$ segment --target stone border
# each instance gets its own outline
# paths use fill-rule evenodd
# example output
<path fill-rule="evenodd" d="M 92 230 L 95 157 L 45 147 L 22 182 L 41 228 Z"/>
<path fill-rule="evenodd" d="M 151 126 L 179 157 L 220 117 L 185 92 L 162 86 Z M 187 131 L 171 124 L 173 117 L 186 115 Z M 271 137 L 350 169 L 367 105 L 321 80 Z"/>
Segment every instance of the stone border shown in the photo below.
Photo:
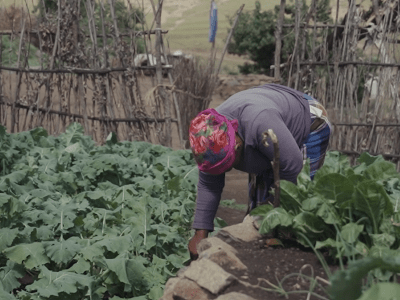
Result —
<path fill-rule="evenodd" d="M 218 237 L 222 237 L 238 241 L 250 242 L 262 238 L 257 229 L 258 225 L 256 219 L 248 215 L 242 223 L 226 227 L 219 231 L 214 237 L 210 237 L 200 242 L 198 246 L 199 259 L 192 262 L 189 266 L 178 271 L 177 277 L 170 278 L 167 282 L 165 287 L 164 294 L 159 300 L 208 300 L 212 299 L 219 300 L 257 300 L 249 296 L 236 292 L 224 294 L 224 290 L 233 283 L 239 282 L 245 285 L 251 285 L 241 280 L 246 277 L 247 268 L 236 255 L 237 251 L 230 245 Z M 243 271 L 243 275 L 238 278 L 225 270 L 235 270 Z"/>

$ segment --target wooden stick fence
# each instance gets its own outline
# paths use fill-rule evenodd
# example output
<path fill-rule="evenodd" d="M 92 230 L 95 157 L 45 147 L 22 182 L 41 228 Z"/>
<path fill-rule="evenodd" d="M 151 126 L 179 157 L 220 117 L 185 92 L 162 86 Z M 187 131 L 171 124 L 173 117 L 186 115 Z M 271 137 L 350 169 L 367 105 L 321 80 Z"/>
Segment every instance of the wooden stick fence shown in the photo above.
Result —
<path fill-rule="evenodd" d="M 86 133 L 99 143 L 103 143 L 110 132 L 115 132 L 120 140 L 140 140 L 172 146 L 171 134 L 176 130 L 179 141 L 175 142 L 175 146 L 184 147 L 184 127 L 188 125 L 188 108 L 193 109 L 189 99 L 206 106 L 209 102 L 213 87 L 204 83 L 212 76 L 212 72 L 205 73 L 192 61 L 182 58 L 168 57 L 163 42 L 163 36 L 169 32 L 159 27 L 163 1 L 154 11 L 154 22 L 149 28 L 145 28 L 145 24 L 138 24 L 130 29 L 120 28 L 119 19 L 112 0 L 85 1 L 87 23 L 79 23 L 80 18 L 77 14 L 78 0 L 57 0 L 58 10 L 55 17 L 48 13 L 44 14 L 44 22 L 24 22 L 28 14 L 20 13 L 21 19 L 13 19 L 15 26 L 10 30 L 0 31 L 0 103 L 0 124 L 5 125 L 12 132 L 27 130 L 41 126 L 56 135 L 64 131 L 71 122 L 78 122 L 82 124 Z M 39 48 L 39 66 L 31 67 L 28 60 L 29 52 L 28 42 Z M 174 71 L 174 64 L 191 72 L 192 79 L 202 79 L 197 82 L 189 82 Z M 143 44 L 147 65 L 137 64 L 135 60 L 139 50 L 139 45 Z M 8 53 L 13 53 L 12 44 L 18 44 L 17 62 L 13 63 Z M 155 36 L 157 47 L 152 47 Z M 5 44 L 10 45 L 8 49 L 1 45 Z"/>
<path fill-rule="evenodd" d="M 340 6 L 337 0 L 334 20 L 328 24 L 322 24 L 317 20 L 316 1 L 311 1 L 310 9 L 306 12 L 296 8 L 295 19 L 294 24 L 280 24 L 276 30 L 276 40 L 275 65 L 270 67 L 281 80 L 281 83 L 300 90 L 318 99 L 327 109 L 329 117 L 334 127 L 330 148 L 353 156 L 366 151 L 370 153 L 379 154 L 397 163 L 400 170 L 400 121 L 400 101 L 399 96 L 400 62 L 398 58 L 400 49 L 397 45 L 399 30 L 394 21 L 399 17 L 400 6 L 399 1 L 383 1 L 376 10 L 376 6 L 368 25 L 354 0 L 349 1 L 346 17 L 340 20 L 338 10 Z M 294 49 L 292 55 L 281 63 L 283 56 L 280 45 L 285 42 L 284 36 L 288 37 L 289 32 L 294 32 Z M 304 0 L 296 0 L 295 4 L 297 8 L 302 7 Z M 286 0 L 281 0 L 281 11 L 284 10 Z"/>

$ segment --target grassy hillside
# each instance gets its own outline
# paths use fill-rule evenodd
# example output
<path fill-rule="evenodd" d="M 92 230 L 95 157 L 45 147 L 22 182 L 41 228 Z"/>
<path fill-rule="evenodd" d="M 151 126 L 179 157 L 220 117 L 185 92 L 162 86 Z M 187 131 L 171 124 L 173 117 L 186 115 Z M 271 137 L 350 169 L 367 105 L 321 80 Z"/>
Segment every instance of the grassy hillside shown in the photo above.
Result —
<path fill-rule="evenodd" d="M 35 4 L 36 4 L 38 0 L 1 0 L 0 2 L 0 6 L 4 7 L 8 7 L 12 5 L 14 5 L 18 7 L 27 7 L 27 5 L 29 9 L 32 9 Z"/>
<path fill-rule="evenodd" d="M 186 8 L 174 1 L 165 0 L 162 15 L 162 28 L 169 30 L 169 32 L 165 37 L 171 51 L 179 50 L 199 56 L 208 57 L 211 49 L 211 44 L 208 40 L 210 0 L 185 0 L 191 5 L 185 4 Z M 216 0 L 218 11 L 218 28 L 215 45 L 217 52 L 217 59 L 219 59 L 230 29 L 229 18 L 235 15 L 240 6 L 245 3 L 244 11 L 250 11 L 254 9 L 255 5 L 255 0 L 246 1 L 240 0 Z M 222 67 L 222 73 L 233 72 L 238 72 L 237 66 L 245 62 L 246 58 L 230 55 L 225 55 Z M 279 4 L 279 0 L 261 1 L 262 9 L 268 10 Z M 147 11 L 147 23 L 151 24 L 154 16 L 151 9 L 145 3 L 145 11 Z"/>
<path fill-rule="evenodd" d="M 210 1 L 202 1 L 197 6 L 185 12 L 182 17 L 169 18 L 163 26 L 165 28 L 173 28 L 167 36 L 171 49 L 186 49 L 189 51 L 204 51 L 210 49 L 210 44 L 208 41 L 209 17 Z M 232 17 L 244 1 L 242 0 L 230 0 L 228 1 L 217 1 L 218 11 L 218 28 L 216 40 L 216 47 L 223 47 L 225 38 L 227 37 L 230 27 L 227 16 Z M 274 5 L 280 2 L 276 0 L 274 1 L 263 1 L 263 9 L 270 9 L 274 7 Z M 254 1 L 246 1 L 245 10 L 254 10 Z M 173 8 L 165 7 L 166 11 Z"/>

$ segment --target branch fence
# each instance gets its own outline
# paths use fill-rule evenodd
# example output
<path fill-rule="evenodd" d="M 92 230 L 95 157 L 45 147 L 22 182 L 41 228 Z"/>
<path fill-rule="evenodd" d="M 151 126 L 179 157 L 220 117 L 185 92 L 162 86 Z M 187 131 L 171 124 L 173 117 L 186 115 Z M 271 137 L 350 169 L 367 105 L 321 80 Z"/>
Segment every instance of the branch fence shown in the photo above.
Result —
<path fill-rule="evenodd" d="M 276 48 L 275 63 L 271 68 L 281 83 L 305 92 L 320 100 L 327 109 L 334 128 L 330 149 L 346 153 L 354 158 L 364 151 L 375 154 L 380 154 L 396 163 L 400 170 L 400 141 L 399 137 L 400 113 L 399 90 L 400 69 L 398 38 L 400 28 L 397 21 L 399 17 L 400 5 L 398 0 L 381 1 L 380 8 L 366 14 L 354 0 L 346 1 L 336 0 L 336 14 L 333 24 L 315 22 L 316 14 L 317 0 L 312 0 L 308 11 L 301 12 L 302 0 L 295 0 L 296 16 L 294 25 L 283 24 L 283 13 L 277 25 L 276 38 L 278 47 Z M 294 51 L 287 61 L 281 62 L 281 44 L 286 42 L 288 36 L 294 36 Z M 348 10 L 346 16 L 339 18 L 338 8 L 348 4 Z M 281 0 L 281 12 L 285 7 L 286 0 Z"/>
<path fill-rule="evenodd" d="M 86 21 L 82 18 L 78 0 L 58 0 L 58 15 L 46 13 L 40 18 L 30 14 L 20 8 L 13 7 L 0 9 L 0 52 L 0 123 L 8 128 L 10 132 L 24 131 L 41 126 L 54 136 L 62 133 L 71 122 L 78 122 L 82 124 L 87 134 L 100 144 L 104 143 L 109 132 L 115 132 L 120 140 L 139 140 L 169 146 L 185 147 L 184 131 L 191 119 L 200 109 L 209 105 L 214 87 L 213 61 L 208 65 L 204 66 L 192 59 L 181 56 L 168 55 L 164 45 L 163 36 L 169 32 L 161 29 L 160 21 L 163 1 L 159 1 L 157 7 L 151 0 L 154 16 L 154 20 L 149 28 L 144 28 L 144 23 L 140 22 L 127 27 L 119 24 L 114 0 L 84 1 Z M 199 80 L 192 88 L 191 82 L 179 75 L 182 70 L 191 73 L 192 81 Z M 128 0 L 129 13 L 133 20 L 135 15 L 131 1 Z M 37 53 L 31 53 L 31 45 L 37 46 Z M 172 136 L 178 136 L 180 140 L 172 141 Z M 32 65 L 32 57 L 36 59 L 36 63 Z M 139 54 L 139 50 L 144 50 L 144 54 Z"/>

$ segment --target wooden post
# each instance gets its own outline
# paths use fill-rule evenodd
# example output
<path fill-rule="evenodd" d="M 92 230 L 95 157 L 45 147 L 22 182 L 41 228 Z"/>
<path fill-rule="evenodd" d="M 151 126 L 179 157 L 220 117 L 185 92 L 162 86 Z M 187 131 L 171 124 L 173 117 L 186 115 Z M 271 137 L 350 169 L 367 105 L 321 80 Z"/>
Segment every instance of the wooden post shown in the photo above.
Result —
<path fill-rule="evenodd" d="M 185 149 L 185 144 L 183 136 L 183 131 L 182 126 L 181 115 L 177 97 L 175 91 L 172 91 L 173 100 L 175 108 L 176 116 L 177 120 L 178 132 L 180 141 L 180 145 L 182 149 Z M 164 44 L 162 39 L 161 38 L 161 43 L 162 51 L 164 55 L 165 62 L 168 66 L 170 64 L 169 63 L 167 55 L 165 55 L 165 49 Z M 172 86 L 174 84 L 174 80 L 172 75 L 170 69 L 168 69 L 168 75 L 170 83 Z"/>
<path fill-rule="evenodd" d="M 228 46 L 233 34 L 234 30 L 236 26 L 241 13 L 245 5 L 246 4 L 242 4 L 242 5 L 239 9 L 236 14 L 236 17 L 233 24 L 227 39 L 224 47 L 220 61 L 217 69 L 215 75 L 215 77 L 217 77 L 219 73 L 222 63 L 224 56 L 227 50 Z"/>
<path fill-rule="evenodd" d="M 275 59 L 274 74 L 274 78 L 280 80 L 280 59 L 282 43 L 282 37 L 281 39 L 282 33 L 282 28 L 284 16 L 284 12 L 286 3 L 286 0 L 281 0 L 279 13 L 277 25 L 275 33 L 275 40 L 276 44 L 275 51 Z"/>
<path fill-rule="evenodd" d="M 12 109 L 11 120 L 11 133 L 12 133 L 16 132 L 15 131 L 16 124 L 18 129 L 19 119 L 19 111 L 16 107 L 16 105 L 18 101 L 19 95 L 22 76 L 22 72 L 18 72 L 17 77 L 17 83 L 14 100 Z M 18 53 L 17 63 L 17 67 L 20 68 L 20 62 L 22 47 L 23 42 L 24 44 L 23 36 L 24 38 L 25 26 L 25 20 L 24 18 L 21 34 Z"/>
<path fill-rule="evenodd" d="M 170 99 L 165 92 L 163 87 L 161 87 L 163 78 L 162 70 L 161 53 L 161 20 L 162 4 L 162 0 L 159 0 L 156 14 L 155 18 L 156 26 L 155 30 L 156 32 L 156 41 L 155 45 L 156 57 L 156 75 L 159 92 L 162 101 L 164 101 L 165 126 L 165 137 L 164 142 L 165 146 L 172 147 L 171 124 L 171 111 Z"/>
<path fill-rule="evenodd" d="M 295 0 L 296 5 L 295 22 L 295 43 L 292 55 L 290 61 L 289 73 L 287 86 L 291 87 L 293 82 L 293 76 L 292 71 L 293 73 L 293 66 L 296 58 L 296 62 L 298 62 L 297 58 L 298 54 L 298 46 L 299 42 L 300 22 L 300 13 L 301 13 L 299 0 Z M 297 81 L 296 79 L 296 83 L 297 85 Z"/>
<path fill-rule="evenodd" d="M 6 110 L 7 110 L 6 106 L 3 106 L 3 104 L 0 104 L 0 124 L 3 124 L 1 125 L 6 126 L 5 122 L 4 121 L 4 115 L 6 115 Z M 0 69 L 0 103 L 3 103 L 3 73 Z M 3 50 L 2 52 L 3 46 L 2 40 L 3 36 L 4 35 L 0 34 L 0 66 L 2 66 L 2 56 Z"/>
<path fill-rule="evenodd" d="M 113 120 L 115 117 L 112 104 L 111 93 L 111 89 L 110 76 L 108 72 L 104 77 L 105 83 L 106 102 L 102 106 L 100 110 L 101 111 L 102 119 L 104 119 L 108 113 Z M 106 69 L 109 67 L 108 55 L 107 46 L 107 40 L 105 28 L 104 11 L 104 0 L 99 3 L 100 5 L 101 28 L 103 39 L 103 58 Z M 108 122 L 103 122 L 103 134 L 102 138 L 106 138 L 110 131 L 117 131 L 115 124 Z"/>

